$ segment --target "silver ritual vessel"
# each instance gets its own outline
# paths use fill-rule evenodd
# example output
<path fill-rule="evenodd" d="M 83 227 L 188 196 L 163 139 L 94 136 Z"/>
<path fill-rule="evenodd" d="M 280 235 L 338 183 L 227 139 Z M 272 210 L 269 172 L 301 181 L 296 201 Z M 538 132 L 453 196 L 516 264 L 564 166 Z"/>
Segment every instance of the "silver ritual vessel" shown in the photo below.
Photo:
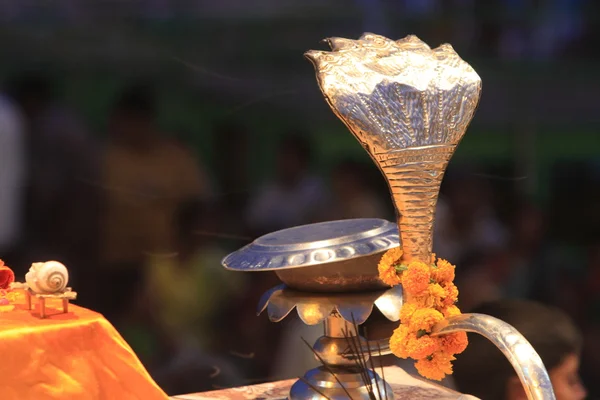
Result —
<path fill-rule="evenodd" d="M 370 155 L 388 183 L 397 214 L 397 224 L 375 219 L 346 220 L 298 227 L 270 234 L 226 257 L 222 262 L 227 269 L 242 271 L 274 270 L 285 285 L 273 289 L 264 295 L 259 304 L 259 313 L 266 310 L 271 321 L 280 321 L 296 307 L 301 319 L 309 325 L 324 322 L 326 334 L 314 344 L 314 353 L 330 366 L 309 371 L 292 388 L 289 399 L 343 399 L 393 398 L 390 387 L 371 369 L 365 381 L 344 344 L 349 334 L 358 339 L 360 352 L 367 358 L 377 353 L 390 353 L 385 342 L 369 342 L 359 336 L 355 328 L 366 320 L 375 306 L 391 321 L 397 321 L 402 303 L 402 287 L 387 288 L 378 278 L 377 264 L 382 254 L 389 249 L 401 245 L 407 262 L 413 259 L 429 262 L 432 254 L 432 233 L 439 190 L 447 165 L 473 117 L 481 95 L 481 79 L 472 67 L 460 58 L 449 44 L 433 49 L 413 35 L 396 41 L 369 32 L 357 40 L 338 38 L 326 39 L 333 51 L 309 51 L 305 54 L 315 67 L 318 84 L 328 104 Z M 449 319 L 448 325 L 433 334 L 465 331 L 481 334 L 495 344 L 506 356 L 513 366 L 531 400 L 550 400 L 555 398 L 548 374 L 539 356 L 523 336 L 511 326 L 493 317 L 477 314 L 464 314 Z"/>

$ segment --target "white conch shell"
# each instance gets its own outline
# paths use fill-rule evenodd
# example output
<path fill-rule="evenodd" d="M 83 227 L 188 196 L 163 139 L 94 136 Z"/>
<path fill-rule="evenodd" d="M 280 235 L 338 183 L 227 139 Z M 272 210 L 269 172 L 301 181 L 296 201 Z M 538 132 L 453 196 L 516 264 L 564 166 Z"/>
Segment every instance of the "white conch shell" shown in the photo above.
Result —
<path fill-rule="evenodd" d="M 28 286 L 34 293 L 41 294 L 51 294 L 63 292 L 67 286 L 69 277 L 68 270 L 62 263 L 55 261 L 49 261 L 47 262 L 33 263 L 29 271 L 25 276 L 25 279 Z"/>

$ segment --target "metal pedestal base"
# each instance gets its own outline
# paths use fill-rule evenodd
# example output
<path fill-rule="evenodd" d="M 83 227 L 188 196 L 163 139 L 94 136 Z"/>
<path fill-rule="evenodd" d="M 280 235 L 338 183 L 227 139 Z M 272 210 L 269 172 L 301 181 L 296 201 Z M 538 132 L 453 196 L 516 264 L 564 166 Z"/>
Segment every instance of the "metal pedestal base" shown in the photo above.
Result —
<path fill-rule="evenodd" d="M 383 400 L 394 399 L 391 387 L 379 377 L 375 371 L 371 370 L 369 360 L 372 353 L 367 349 L 371 346 L 368 341 L 358 335 L 355 325 L 349 323 L 336 312 L 332 312 L 324 323 L 325 335 L 318 339 L 312 348 L 316 356 L 324 365 L 309 371 L 291 387 L 289 400 L 323 400 L 330 399 L 375 400 L 373 399 Z M 363 365 L 367 368 L 359 368 L 357 364 Z M 351 341 L 355 345 L 350 345 Z"/>
<path fill-rule="evenodd" d="M 308 372 L 292 386 L 289 396 L 289 400 L 363 400 L 384 400 L 393 399 L 392 389 L 372 368 L 378 369 L 378 362 L 370 362 L 370 358 L 390 353 L 388 340 L 378 341 L 369 341 L 359 335 L 358 326 L 366 321 L 375 306 L 391 321 L 397 321 L 402 307 L 402 288 L 398 286 L 384 291 L 341 294 L 333 295 L 297 292 L 280 285 L 264 294 L 259 305 L 258 314 L 267 308 L 270 320 L 276 322 L 286 317 L 296 307 L 300 318 L 310 326 L 324 322 L 324 334 L 314 344 L 312 350 L 317 358 L 323 365 Z"/>
<path fill-rule="evenodd" d="M 331 372 L 324 367 L 318 367 L 307 372 L 302 379 L 296 382 L 292 387 L 289 396 L 289 400 L 324 400 L 328 399 L 335 400 L 373 400 L 369 393 L 370 391 L 365 378 L 358 370 L 345 368 L 331 368 Z M 393 400 L 393 395 L 391 387 L 376 374 L 372 371 L 368 369 L 371 387 L 376 399 L 385 400 Z"/>

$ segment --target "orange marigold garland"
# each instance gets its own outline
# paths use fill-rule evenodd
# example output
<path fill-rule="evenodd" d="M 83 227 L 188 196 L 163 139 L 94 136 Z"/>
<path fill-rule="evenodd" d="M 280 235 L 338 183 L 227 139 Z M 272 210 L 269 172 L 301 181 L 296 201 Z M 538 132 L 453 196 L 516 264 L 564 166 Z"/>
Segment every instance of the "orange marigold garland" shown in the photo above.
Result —
<path fill-rule="evenodd" d="M 401 323 L 390 339 L 390 349 L 399 358 L 412 358 L 417 361 L 415 365 L 419 373 L 428 379 L 439 380 L 452 373 L 452 363 L 455 355 L 464 351 L 468 343 L 466 333 L 461 332 L 437 336 L 430 336 L 434 327 L 448 318 L 462 313 L 455 304 L 458 298 L 458 290 L 453 281 L 455 277 L 455 266 L 445 260 L 433 257 L 430 265 L 420 261 L 413 261 L 407 264 L 402 262 L 403 251 L 399 248 L 394 248 L 384 254 L 378 266 L 380 280 L 391 286 L 402 284 L 405 296 L 405 300 L 400 316 Z"/>
<path fill-rule="evenodd" d="M 446 375 L 452 374 L 452 361 L 456 358 L 451 355 L 442 351 L 437 351 L 427 357 L 419 359 L 415 364 L 417 371 L 423 376 L 429 379 L 441 381 Z"/>
<path fill-rule="evenodd" d="M 399 247 L 391 249 L 384 254 L 378 266 L 379 276 L 382 281 L 386 284 L 390 286 L 394 286 L 400 284 L 401 280 L 400 276 L 397 272 L 397 270 L 400 266 L 399 262 L 403 255 L 403 250 Z"/>

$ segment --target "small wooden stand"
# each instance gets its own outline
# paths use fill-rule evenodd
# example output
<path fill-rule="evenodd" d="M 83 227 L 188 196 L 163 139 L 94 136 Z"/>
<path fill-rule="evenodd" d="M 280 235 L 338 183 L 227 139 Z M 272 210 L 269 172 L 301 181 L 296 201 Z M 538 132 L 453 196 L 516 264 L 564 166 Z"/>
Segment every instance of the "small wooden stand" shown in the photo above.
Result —
<path fill-rule="evenodd" d="M 36 294 L 28 287 L 24 289 L 26 296 L 26 305 L 28 310 L 32 310 L 32 297 L 36 297 L 38 300 L 38 310 L 41 318 L 43 319 L 47 317 L 46 310 L 46 299 L 62 299 L 62 313 L 68 313 L 69 300 L 75 300 L 77 296 L 77 292 L 73 292 L 71 288 L 66 288 L 63 292 L 52 294 Z"/>

